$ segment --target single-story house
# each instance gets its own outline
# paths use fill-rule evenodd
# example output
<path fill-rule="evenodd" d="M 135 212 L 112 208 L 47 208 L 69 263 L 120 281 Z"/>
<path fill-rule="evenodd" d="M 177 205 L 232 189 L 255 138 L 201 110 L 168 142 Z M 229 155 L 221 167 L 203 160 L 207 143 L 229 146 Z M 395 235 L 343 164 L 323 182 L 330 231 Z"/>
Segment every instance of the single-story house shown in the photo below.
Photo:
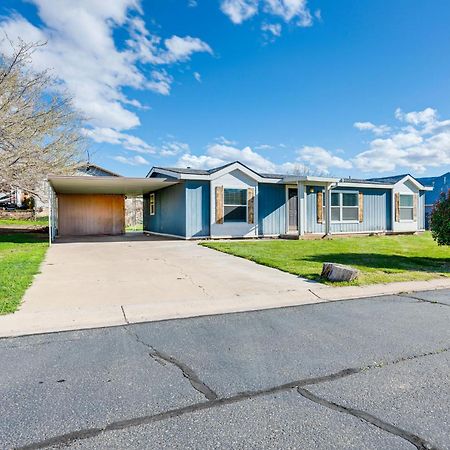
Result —
<path fill-rule="evenodd" d="M 74 234 L 119 234 L 124 232 L 124 196 L 142 195 L 144 200 L 144 231 L 156 234 L 187 239 L 206 238 L 265 237 L 276 237 L 286 235 L 324 235 L 328 234 L 417 232 L 425 229 L 425 192 L 430 189 L 410 175 L 376 179 L 359 179 L 258 173 L 238 161 L 209 170 L 153 167 L 145 178 L 109 177 L 49 177 L 52 194 L 52 236 Z"/>

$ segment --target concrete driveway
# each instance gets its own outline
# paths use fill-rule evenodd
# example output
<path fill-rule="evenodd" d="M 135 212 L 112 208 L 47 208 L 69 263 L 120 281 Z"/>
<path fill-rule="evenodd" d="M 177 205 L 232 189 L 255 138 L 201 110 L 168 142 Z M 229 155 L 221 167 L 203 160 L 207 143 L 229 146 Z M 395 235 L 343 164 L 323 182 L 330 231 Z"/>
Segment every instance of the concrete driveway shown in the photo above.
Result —
<path fill-rule="evenodd" d="M 148 236 L 140 234 L 128 234 L 123 237 L 91 237 L 58 240 L 50 248 L 38 274 L 25 296 L 19 311 L 13 315 L 0 318 L 0 335 L 4 336 L 122 324 L 126 322 L 134 322 L 267 308 L 320 301 L 308 288 L 317 284 L 285 273 L 203 247 L 194 242 Z"/>

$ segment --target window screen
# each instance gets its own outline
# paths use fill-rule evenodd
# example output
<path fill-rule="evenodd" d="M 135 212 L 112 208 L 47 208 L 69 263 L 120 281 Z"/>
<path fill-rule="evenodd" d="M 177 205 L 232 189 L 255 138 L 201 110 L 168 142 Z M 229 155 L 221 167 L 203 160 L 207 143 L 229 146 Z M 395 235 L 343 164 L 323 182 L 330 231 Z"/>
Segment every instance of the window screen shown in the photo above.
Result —
<path fill-rule="evenodd" d="M 224 189 L 224 222 L 247 222 L 247 189 Z"/>

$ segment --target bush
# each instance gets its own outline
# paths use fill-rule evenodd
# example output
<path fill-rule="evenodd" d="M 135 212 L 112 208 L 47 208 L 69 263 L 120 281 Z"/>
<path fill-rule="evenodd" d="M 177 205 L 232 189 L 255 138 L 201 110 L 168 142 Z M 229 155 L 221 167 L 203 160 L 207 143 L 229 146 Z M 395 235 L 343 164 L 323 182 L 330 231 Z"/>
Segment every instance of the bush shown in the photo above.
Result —
<path fill-rule="evenodd" d="M 434 240 L 440 245 L 450 245 L 450 188 L 447 193 L 448 194 L 442 193 L 440 197 L 433 206 L 430 219 L 430 227 Z"/>

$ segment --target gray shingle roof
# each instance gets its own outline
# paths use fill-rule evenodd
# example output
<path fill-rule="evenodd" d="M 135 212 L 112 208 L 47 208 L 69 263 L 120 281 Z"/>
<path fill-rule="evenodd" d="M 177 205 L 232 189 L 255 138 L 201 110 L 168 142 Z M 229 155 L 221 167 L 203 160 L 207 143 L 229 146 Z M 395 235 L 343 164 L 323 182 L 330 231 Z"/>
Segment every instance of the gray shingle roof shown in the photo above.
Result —
<path fill-rule="evenodd" d="M 412 176 L 409 174 L 400 174 L 402 175 L 397 175 L 388 177 L 372 178 L 367 180 L 370 181 L 376 181 L 388 184 L 394 184 L 401 180 L 402 179 L 407 176 Z"/>

